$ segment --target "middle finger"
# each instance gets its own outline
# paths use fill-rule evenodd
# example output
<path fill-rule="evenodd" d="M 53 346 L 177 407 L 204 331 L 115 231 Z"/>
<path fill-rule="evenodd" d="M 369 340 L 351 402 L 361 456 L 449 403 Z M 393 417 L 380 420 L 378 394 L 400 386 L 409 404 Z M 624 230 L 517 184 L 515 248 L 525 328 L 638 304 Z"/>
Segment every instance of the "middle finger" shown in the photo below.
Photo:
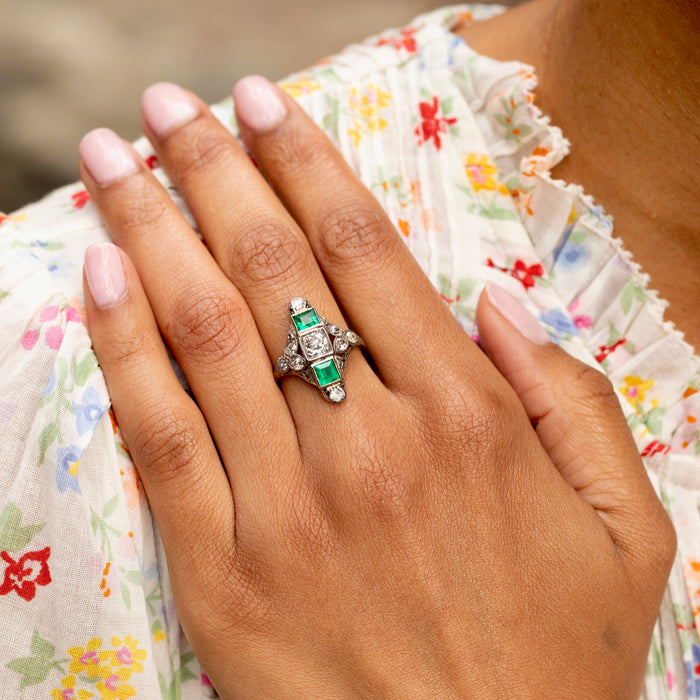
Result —
<path fill-rule="evenodd" d="M 144 94 L 142 102 L 144 131 L 153 145 L 162 164 L 185 198 L 207 244 L 218 264 L 243 295 L 255 318 L 258 329 L 272 361 L 281 354 L 289 325 L 288 304 L 293 297 L 305 297 L 329 322 L 348 327 L 316 261 L 307 239 L 238 143 L 200 100 L 175 84 L 161 83 L 150 87 Z M 358 353 L 353 353 L 351 396 L 371 387 L 378 388 L 378 380 Z M 285 382 L 283 387 L 290 403 L 303 409 L 304 404 L 321 398 L 298 382 Z"/>

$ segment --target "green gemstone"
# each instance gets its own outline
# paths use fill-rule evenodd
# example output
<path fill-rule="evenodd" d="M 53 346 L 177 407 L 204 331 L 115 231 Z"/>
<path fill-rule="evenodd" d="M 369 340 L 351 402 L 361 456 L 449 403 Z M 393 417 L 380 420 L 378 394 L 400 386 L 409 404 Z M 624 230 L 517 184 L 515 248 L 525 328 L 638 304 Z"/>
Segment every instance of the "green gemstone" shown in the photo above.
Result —
<path fill-rule="evenodd" d="M 298 332 L 302 331 L 314 326 L 319 325 L 319 320 L 314 308 L 310 308 L 293 315 L 292 318 Z"/>
<path fill-rule="evenodd" d="M 318 382 L 321 388 L 339 380 L 340 376 L 337 367 L 333 358 L 331 358 L 312 365 L 314 371 Z"/>

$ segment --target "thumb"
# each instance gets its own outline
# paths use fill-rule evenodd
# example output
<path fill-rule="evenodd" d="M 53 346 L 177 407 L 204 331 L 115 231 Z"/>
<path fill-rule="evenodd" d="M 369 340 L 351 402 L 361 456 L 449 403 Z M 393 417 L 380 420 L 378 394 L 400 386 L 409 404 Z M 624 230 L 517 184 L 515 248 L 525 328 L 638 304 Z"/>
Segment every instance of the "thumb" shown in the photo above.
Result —
<path fill-rule="evenodd" d="M 622 551 L 635 550 L 650 538 L 658 539 L 659 531 L 643 533 L 645 522 L 650 525 L 668 521 L 665 512 L 651 485 L 612 384 L 604 374 L 572 357 L 552 342 L 536 320 L 515 297 L 498 285 L 488 283 L 480 298 L 477 310 L 477 321 L 482 345 L 490 359 L 516 392 L 552 462 L 572 488 L 598 512 L 615 542 Z"/>

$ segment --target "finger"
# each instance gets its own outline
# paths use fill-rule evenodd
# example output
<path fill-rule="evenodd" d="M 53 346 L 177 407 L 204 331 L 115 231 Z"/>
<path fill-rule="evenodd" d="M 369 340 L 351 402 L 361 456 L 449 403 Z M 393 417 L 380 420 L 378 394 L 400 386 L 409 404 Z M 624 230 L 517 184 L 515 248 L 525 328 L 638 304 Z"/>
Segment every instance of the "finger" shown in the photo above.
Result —
<path fill-rule="evenodd" d="M 649 552 L 648 541 L 673 537 L 673 530 L 647 476 L 636 446 L 611 383 L 601 372 L 575 359 L 549 340 L 546 333 L 518 300 L 498 285 L 489 283 L 479 301 L 477 316 L 480 337 L 489 357 L 516 392 L 536 430 L 539 439 L 562 476 L 600 515 L 619 549 L 626 554 Z"/>
<path fill-rule="evenodd" d="M 208 551 L 230 551 L 233 545 L 234 509 L 230 487 L 201 413 L 180 385 L 173 371 L 146 298 L 133 265 L 113 244 L 103 243 L 88 247 L 85 258 L 85 296 L 88 321 L 94 349 L 107 383 L 116 417 L 143 482 L 163 540 L 170 570 L 174 577 L 206 567 L 202 560 Z"/>
<path fill-rule="evenodd" d="M 81 175 L 111 236 L 123 247 L 134 262 L 163 335 L 183 369 L 234 483 L 239 465 L 276 460 L 276 456 L 296 444 L 296 433 L 285 401 L 274 381 L 268 358 L 245 300 L 228 281 L 167 194 L 135 152 L 113 132 L 103 129 L 89 133 L 81 143 Z M 275 424 L 276 430 L 270 435 L 266 429 Z"/>
<path fill-rule="evenodd" d="M 143 128 L 155 148 L 161 163 L 186 199 L 201 232 L 217 263 L 239 290 L 250 308 L 272 361 L 281 355 L 290 321 L 287 309 L 292 298 L 303 297 L 332 323 L 347 327 L 305 237 L 238 143 L 202 102 L 176 85 L 161 82 L 146 90 L 142 98 Z M 376 379 L 364 361 L 358 356 L 352 369 L 355 384 L 361 386 L 376 383 Z M 305 387 L 301 392 L 292 392 L 292 402 L 319 399 Z M 295 381 L 291 386 L 300 388 Z"/>
<path fill-rule="evenodd" d="M 450 357 L 450 350 L 473 363 L 475 373 L 484 364 L 480 352 L 472 344 L 464 343 L 464 333 L 425 275 L 374 197 L 358 179 L 331 142 L 291 98 L 258 75 L 241 80 L 234 89 L 236 112 L 243 136 L 254 158 L 306 235 L 332 289 L 352 323 L 367 341 L 382 376 L 390 385 L 425 393 L 425 371 L 434 374 L 434 357 Z M 375 94 L 367 99 L 382 99 Z"/>

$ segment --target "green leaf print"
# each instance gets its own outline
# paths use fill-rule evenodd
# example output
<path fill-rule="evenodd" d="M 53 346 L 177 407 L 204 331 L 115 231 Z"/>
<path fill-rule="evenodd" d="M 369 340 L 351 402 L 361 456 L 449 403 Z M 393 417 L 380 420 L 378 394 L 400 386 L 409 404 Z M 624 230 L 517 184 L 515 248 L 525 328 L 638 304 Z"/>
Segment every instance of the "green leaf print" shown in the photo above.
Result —
<path fill-rule="evenodd" d="M 128 586 L 124 582 L 120 582 L 120 590 L 122 598 L 128 611 L 131 611 L 131 594 Z"/>
<path fill-rule="evenodd" d="M 569 234 L 567 241 L 569 243 L 580 245 L 584 243 L 587 238 L 587 234 L 582 231 L 578 231 L 574 230 Z"/>
<path fill-rule="evenodd" d="M 33 656 L 29 657 L 23 657 L 12 660 L 6 664 L 6 668 L 21 675 L 20 690 L 30 686 L 36 685 L 46 680 L 52 668 L 65 673 L 59 661 L 54 660 L 55 648 L 51 643 L 44 639 L 35 630 L 30 646 Z"/>
<path fill-rule="evenodd" d="M 75 383 L 79 386 L 83 386 L 89 378 L 96 370 L 98 365 L 96 355 L 90 350 L 77 365 L 73 359 L 73 376 Z"/>
<path fill-rule="evenodd" d="M 56 649 L 50 642 L 42 638 L 36 630 L 33 635 L 30 647 L 31 652 L 37 657 L 52 658 L 54 657 Z"/>
<path fill-rule="evenodd" d="M 38 442 L 40 451 L 39 458 L 39 464 L 43 463 L 48 448 L 59 438 L 60 432 L 60 418 L 58 417 L 47 425 L 44 428 L 40 434 Z"/>
<path fill-rule="evenodd" d="M 331 95 L 326 95 L 326 102 L 327 106 L 331 111 L 325 115 L 322 121 L 322 125 L 325 131 L 329 132 L 334 141 L 338 142 L 339 138 L 339 131 L 338 126 L 340 107 L 339 100 Z"/>
<path fill-rule="evenodd" d="M 118 503 L 119 498 L 119 494 L 117 494 L 113 497 L 104 505 L 102 513 L 102 518 L 105 519 L 109 518 L 116 510 Z"/>
<path fill-rule="evenodd" d="M 662 426 L 662 418 L 665 411 L 663 407 L 657 406 L 649 411 L 646 415 L 644 421 L 647 427 L 652 434 L 656 435 L 660 433 Z"/>
<path fill-rule="evenodd" d="M 15 552 L 24 550 L 36 534 L 44 527 L 45 523 L 34 525 L 21 526 L 21 512 L 17 506 L 9 502 L 0 514 L 0 551 Z"/>
<path fill-rule="evenodd" d="M 630 312 L 634 301 L 644 302 L 644 287 L 636 282 L 635 279 L 630 279 L 623 290 L 620 297 L 620 304 L 625 315 Z"/>
<path fill-rule="evenodd" d="M 1 301 L 10 296 L 10 292 L 4 290 L 0 290 L 0 301 Z"/>

